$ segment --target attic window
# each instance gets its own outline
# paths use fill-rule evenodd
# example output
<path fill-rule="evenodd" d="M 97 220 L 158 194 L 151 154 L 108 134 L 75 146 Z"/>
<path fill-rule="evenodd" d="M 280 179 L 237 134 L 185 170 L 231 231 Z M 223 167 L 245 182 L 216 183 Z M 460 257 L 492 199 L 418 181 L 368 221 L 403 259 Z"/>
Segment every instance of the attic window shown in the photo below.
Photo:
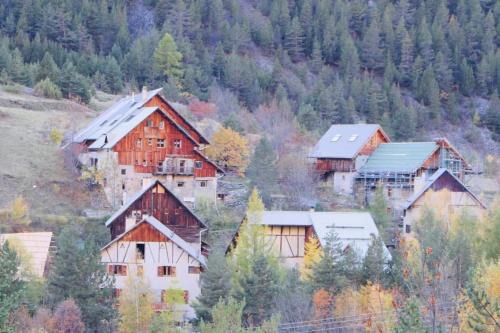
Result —
<path fill-rule="evenodd" d="M 359 135 L 355 134 L 351 135 L 351 136 L 348 141 L 352 142 L 356 140 L 357 139 Z"/>
<path fill-rule="evenodd" d="M 332 142 L 336 142 L 340 139 L 341 135 L 339 134 L 338 134 L 334 136 L 333 137 L 331 140 Z"/>
<path fill-rule="evenodd" d="M 148 121 L 147 119 L 146 126 L 147 127 L 153 127 L 153 120 L 149 119 Z"/>

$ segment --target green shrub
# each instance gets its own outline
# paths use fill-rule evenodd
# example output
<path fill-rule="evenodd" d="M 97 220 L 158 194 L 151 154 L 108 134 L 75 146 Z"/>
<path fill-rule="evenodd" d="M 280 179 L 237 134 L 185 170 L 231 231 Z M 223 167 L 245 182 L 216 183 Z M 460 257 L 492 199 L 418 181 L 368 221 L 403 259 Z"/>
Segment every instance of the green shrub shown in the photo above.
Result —
<path fill-rule="evenodd" d="M 36 94 L 42 96 L 49 98 L 60 99 L 62 96 L 61 89 L 60 91 L 59 87 L 48 78 L 45 79 L 37 83 L 34 88 Z"/>

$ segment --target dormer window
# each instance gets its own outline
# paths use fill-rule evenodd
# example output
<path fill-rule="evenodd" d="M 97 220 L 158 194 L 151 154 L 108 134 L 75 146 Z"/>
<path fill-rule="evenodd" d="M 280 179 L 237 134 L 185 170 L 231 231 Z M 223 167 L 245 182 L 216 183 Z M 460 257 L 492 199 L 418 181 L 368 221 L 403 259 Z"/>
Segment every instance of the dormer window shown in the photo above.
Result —
<path fill-rule="evenodd" d="M 342 137 L 340 136 L 342 135 L 338 134 L 334 136 L 333 136 L 331 140 L 332 142 L 336 142 Z"/>

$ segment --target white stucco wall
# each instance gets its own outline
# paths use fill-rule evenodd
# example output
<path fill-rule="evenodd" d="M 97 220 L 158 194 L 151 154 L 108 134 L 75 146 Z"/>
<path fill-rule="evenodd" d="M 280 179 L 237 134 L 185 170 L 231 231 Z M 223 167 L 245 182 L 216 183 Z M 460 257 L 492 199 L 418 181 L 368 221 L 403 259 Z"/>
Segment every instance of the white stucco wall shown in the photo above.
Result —
<path fill-rule="evenodd" d="M 334 172 L 333 177 L 333 191 L 336 193 L 352 194 L 353 192 L 353 184 L 356 173 L 354 172 Z"/>
<path fill-rule="evenodd" d="M 127 266 L 127 276 L 123 276 L 115 275 L 115 288 L 122 289 L 126 288 L 126 282 L 129 275 L 137 276 L 137 266 L 141 265 L 143 268 L 143 276 L 145 281 L 147 281 L 155 296 L 155 302 L 160 302 L 161 295 L 161 291 L 171 288 L 186 290 L 189 292 L 189 304 L 180 307 L 185 313 L 185 318 L 193 318 L 195 314 L 193 309 L 190 305 L 200 295 L 199 274 L 192 274 L 188 273 L 188 267 L 193 266 L 200 267 L 200 263 L 171 241 L 165 242 L 149 242 L 119 241 L 101 251 L 101 262 L 106 265 L 114 264 Z M 158 276 L 158 266 L 174 266 L 176 270 L 176 277 Z M 145 243 L 145 255 L 144 260 L 137 260 L 136 253 L 136 243 Z M 200 243 L 192 243 L 192 247 L 200 249 Z"/>

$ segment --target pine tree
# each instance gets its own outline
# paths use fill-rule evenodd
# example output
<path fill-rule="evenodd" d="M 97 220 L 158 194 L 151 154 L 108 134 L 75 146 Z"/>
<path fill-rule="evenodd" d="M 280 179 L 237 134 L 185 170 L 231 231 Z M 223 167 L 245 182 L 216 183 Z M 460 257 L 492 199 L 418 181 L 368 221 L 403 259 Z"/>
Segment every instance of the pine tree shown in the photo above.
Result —
<path fill-rule="evenodd" d="M 400 82 L 403 86 L 409 86 L 412 81 L 412 73 L 414 55 L 413 54 L 414 50 L 413 49 L 413 43 L 407 31 L 405 31 L 401 44 L 400 55 L 401 59 L 399 64 Z"/>
<path fill-rule="evenodd" d="M 15 323 L 11 322 L 13 313 L 19 306 L 24 294 L 25 287 L 25 283 L 18 274 L 18 268 L 20 264 L 20 259 L 14 250 L 9 247 L 8 241 L 4 241 L 0 246 L 0 332 L 11 333 L 15 332 Z"/>
<path fill-rule="evenodd" d="M 57 82 L 58 79 L 59 69 L 57 65 L 49 52 L 45 52 L 45 53 L 40 63 L 38 71 L 36 78 L 37 83 L 38 82 L 46 78 L 48 78 L 53 82 Z"/>
<path fill-rule="evenodd" d="M 285 47 L 287 49 L 290 56 L 293 61 L 297 61 L 302 59 L 304 50 L 304 37 L 301 25 L 297 17 L 292 19 L 292 20 L 287 30 L 286 36 Z"/>
<path fill-rule="evenodd" d="M 211 309 L 222 299 L 226 299 L 230 293 L 231 287 L 231 272 L 223 252 L 219 250 L 215 250 L 208 256 L 207 269 L 202 272 L 200 276 L 201 294 L 198 298 L 198 303 L 195 304 L 197 318 L 207 321 L 211 321 Z"/>
<path fill-rule="evenodd" d="M 308 104 L 304 104 L 306 105 L 301 105 L 299 109 L 298 116 L 297 116 L 299 121 L 307 130 L 312 131 L 319 129 L 320 125 L 320 118 L 318 114 L 315 110 L 312 105 Z"/>
<path fill-rule="evenodd" d="M 460 79 L 459 78 L 460 90 L 464 96 L 471 96 L 474 91 L 474 78 L 473 71 L 472 67 L 468 64 L 467 60 L 464 58 L 460 65 L 459 69 L 459 73 Z"/>
<path fill-rule="evenodd" d="M 385 255 L 384 250 L 385 245 L 381 237 L 373 237 L 370 245 L 368 248 L 362 263 L 362 279 L 364 283 L 370 281 L 374 283 L 381 283 L 384 277 L 386 263 L 387 259 Z"/>
<path fill-rule="evenodd" d="M 360 69 L 360 65 L 358 53 L 351 36 L 348 34 L 344 34 L 341 39 L 340 63 L 339 65 L 341 74 L 348 80 L 353 78 L 357 76 Z"/>
<path fill-rule="evenodd" d="M 312 72 L 319 73 L 323 65 L 321 46 L 318 40 L 316 38 L 313 43 L 311 57 Z"/>
<path fill-rule="evenodd" d="M 246 172 L 247 177 L 250 179 L 253 186 L 260 189 L 263 201 L 266 206 L 270 206 L 272 202 L 271 192 L 278 179 L 277 167 L 276 163 L 277 159 L 276 155 L 269 141 L 266 137 L 263 137 L 255 149 L 253 156 Z"/>
<path fill-rule="evenodd" d="M 384 60 L 383 54 L 380 43 L 380 32 L 377 19 L 375 17 L 368 27 L 362 42 L 362 55 L 363 63 L 366 68 L 375 70 L 383 68 Z"/>
<path fill-rule="evenodd" d="M 160 41 L 153 54 L 154 63 L 157 69 L 163 72 L 166 77 L 178 80 L 182 77 L 183 72 L 181 64 L 182 54 L 177 50 L 177 46 L 174 40 L 170 34 L 166 33 Z"/>
<path fill-rule="evenodd" d="M 84 241 L 79 237 L 80 233 L 76 225 L 68 225 L 61 232 L 57 239 L 58 252 L 55 258 L 52 269 L 47 282 L 48 296 L 50 304 L 54 305 L 67 298 L 74 298 L 82 313 L 82 318 L 87 328 L 93 331 L 103 332 L 113 326 L 116 315 L 116 311 L 112 297 L 112 282 L 105 272 L 105 268 L 101 263 L 100 250 L 93 240 L 91 235 Z"/>

